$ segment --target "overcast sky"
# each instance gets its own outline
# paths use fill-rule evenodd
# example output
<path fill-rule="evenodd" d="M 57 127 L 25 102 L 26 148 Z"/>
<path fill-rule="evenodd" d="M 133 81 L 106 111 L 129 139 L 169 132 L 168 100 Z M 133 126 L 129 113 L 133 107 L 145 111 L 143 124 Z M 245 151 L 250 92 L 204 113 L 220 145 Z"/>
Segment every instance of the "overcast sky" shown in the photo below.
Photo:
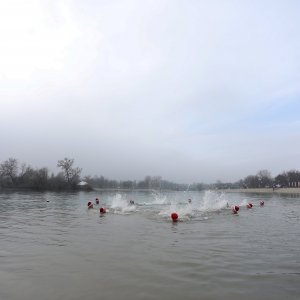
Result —
<path fill-rule="evenodd" d="M 145 175 L 161 175 L 164 179 L 186 183 L 195 182 L 234 181 L 267 168 L 274 176 L 284 170 L 300 169 L 300 1 L 248 0 L 150 0 L 76 0 L 70 1 L 54 0 L 0 1 L 0 161 L 14 157 L 35 167 L 47 167 L 57 173 L 56 161 L 67 157 L 75 159 L 75 165 L 83 168 L 83 175 L 103 175 L 112 179 L 143 179 Z"/>

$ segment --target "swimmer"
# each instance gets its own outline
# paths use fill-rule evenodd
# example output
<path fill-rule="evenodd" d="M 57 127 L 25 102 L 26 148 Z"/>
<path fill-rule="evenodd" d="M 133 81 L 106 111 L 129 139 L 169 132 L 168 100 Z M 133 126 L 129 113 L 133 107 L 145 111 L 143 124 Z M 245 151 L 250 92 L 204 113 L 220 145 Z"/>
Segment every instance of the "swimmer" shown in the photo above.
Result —
<path fill-rule="evenodd" d="M 236 205 L 232 207 L 232 213 L 234 214 L 238 214 L 239 208 L 240 210 L 239 206 Z"/>
<path fill-rule="evenodd" d="M 264 206 L 264 201 L 260 201 L 260 206 Z"/>
<path fill-rule="evenodd" d="M 97 205 L 98 203 L 99 205 L 99 199 L 97 198 L 95 200 Z"/>
<path fill-rule="evenodd" d="M 191 204 L 192 202 L 192 200 L 190 199 L 188 199 L 188 203 Z"/>
<path fill-rule="evenodd" d="M 171 215 L 171 218 L 173 222 L 177 222 L 178 221 L 178 217 L 179 217 L 177 213 L 175 212 L 174 211 Z"/>
<path fill-rule="evenodd" d="M 130 205 L 134 205 L 134 201 L 132 200 L 130 200 L 129 203 Z"/>
<path fill-rule="evenodd" d="M 87 204 L 88 208 L 89 209 L 93 208 L 93 203 L 89 201 Z"/>
<path fill-rule="evenodd" d="M 254 206 L 253 205 L 252 203 L 248 203 L 246 207 L 249 209 L 250 209 Z"/>
<path fill-rule="evenodd" d="M 106 213 L 106 209 L 102 207 L 99 209 L 100 214 L 105 214 Z"/>

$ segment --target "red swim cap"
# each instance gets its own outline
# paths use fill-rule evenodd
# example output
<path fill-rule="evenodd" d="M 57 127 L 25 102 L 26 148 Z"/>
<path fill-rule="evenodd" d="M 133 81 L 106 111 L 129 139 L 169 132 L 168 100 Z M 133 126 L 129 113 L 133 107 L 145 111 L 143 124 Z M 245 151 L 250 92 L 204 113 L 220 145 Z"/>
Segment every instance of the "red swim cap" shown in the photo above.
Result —
<path fill-rule="evenodd" d="M 106 213 L 106 209 L 102 207 L 99 209 L 100 213 L 104 214 L 102 213 Z"/>
<path fill-rule="evenodd" d="M 174 212 L 174 213 L 171 214 L 171 217 L 173 221 L 177 221 L 178 219 L 178 214 Z"/>

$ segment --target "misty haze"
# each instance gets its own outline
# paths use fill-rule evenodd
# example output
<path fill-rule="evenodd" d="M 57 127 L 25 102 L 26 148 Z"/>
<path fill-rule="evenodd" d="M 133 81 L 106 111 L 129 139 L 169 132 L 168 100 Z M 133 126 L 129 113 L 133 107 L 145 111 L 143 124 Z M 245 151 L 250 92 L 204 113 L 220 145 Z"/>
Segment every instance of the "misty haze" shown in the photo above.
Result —
<path fill-rule="evenodd" d="M 299 1 L 173 0 L 85 0 L 9 0 L 0 3 L 0 300 L 68 300 L 123 299 L 137 300 L 200 299 L 251 300 L 255 299 L 300 300 L 299 276 L 300 180 L 299 150 L 300 146 L 300 38 Z"/>
<path fill-rule="evenodd" d="M 86 175 L 101 175 L 118 180 L 140 180 L 147 176 L 161 176 L 167 180 L 186 183 L 195 182 L 235 181 L 263 169 L 269 170 L 274 176 L 285 170 L 295 169 L 300 147 L 299 108 L 299 34 L 298 5 L 295 1 L 281 2 L 260 1 L 242 3 L 217 1 L 211 3 L 207 1 L 175 1 L 139 1 L 83 2 L 42 1 L 36 2 L 10 1 L 1 4 L 0 95 L 1 161 L 13 157 L 34 167 L 47 167 L 56 172 L 56 161 L 65 157 L 74 158 Z"/>

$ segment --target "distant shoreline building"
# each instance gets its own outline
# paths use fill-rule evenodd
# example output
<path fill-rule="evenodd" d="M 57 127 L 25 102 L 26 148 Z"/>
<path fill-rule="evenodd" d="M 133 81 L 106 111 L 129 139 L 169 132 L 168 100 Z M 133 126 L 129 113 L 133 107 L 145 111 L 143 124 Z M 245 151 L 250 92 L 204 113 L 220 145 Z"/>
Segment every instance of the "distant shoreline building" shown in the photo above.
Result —
<path fill-rule="evenodd" d="M 84 181 L 80 181 L 77 185 L 77 188 L 81 190 L 92 190 L 92 188 L 88 183 Z"/>
<path fill-rule="evenodd" d="M 300 187 L 300 182 L 298 181 L 294 181 L 296 182 L 289 182 L 289 187 Z"/>

